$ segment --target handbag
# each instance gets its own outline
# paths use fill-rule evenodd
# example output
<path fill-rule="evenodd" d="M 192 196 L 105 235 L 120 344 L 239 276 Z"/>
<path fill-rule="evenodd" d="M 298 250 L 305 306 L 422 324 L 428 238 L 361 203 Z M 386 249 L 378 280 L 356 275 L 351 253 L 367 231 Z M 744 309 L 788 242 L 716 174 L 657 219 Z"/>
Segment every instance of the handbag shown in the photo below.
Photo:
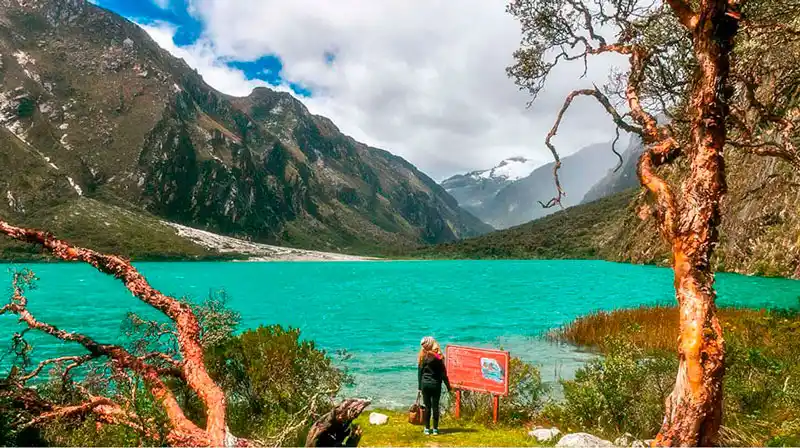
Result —
<path fill-rule="evenodd" d="M 424 407 L 420 405 L 420 393 L 418 393 L 414 404 L 409 408 L 408 415 L 408 420 L 410 424 L 415 425 L 423 425 L 423 417 Z"/>

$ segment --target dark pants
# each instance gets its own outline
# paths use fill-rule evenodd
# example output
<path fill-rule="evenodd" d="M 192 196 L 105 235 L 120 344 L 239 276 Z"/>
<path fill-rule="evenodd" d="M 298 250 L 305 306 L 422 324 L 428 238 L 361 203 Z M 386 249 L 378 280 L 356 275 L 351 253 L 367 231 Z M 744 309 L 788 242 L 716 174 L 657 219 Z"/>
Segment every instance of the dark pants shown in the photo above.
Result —
<path fill-rule="evenodd" d="M 427 385 L 423 384 L 422 391 L 423 403 L 425 407 L 424 409 L 423 420 L 426 428 L 431 429 L 431 416 L 433 421 L 433 428 L 438 430 L 440 414 L 439 405 L 441 390 L 441 385 Z"/>

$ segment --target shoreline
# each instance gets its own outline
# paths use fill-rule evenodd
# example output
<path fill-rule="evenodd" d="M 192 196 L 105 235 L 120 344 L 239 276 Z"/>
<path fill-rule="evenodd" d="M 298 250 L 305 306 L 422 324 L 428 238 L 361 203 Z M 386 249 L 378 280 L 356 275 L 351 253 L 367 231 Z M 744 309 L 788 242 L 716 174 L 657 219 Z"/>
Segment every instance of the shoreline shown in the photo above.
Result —
<path fill-rule="evenodd" d="M 297 262 L 308 261 L 384 261 L 380 258 L 359 256 L 284 247 L 247 241 L 210 232 L 170 222 L 162 222 L 175 229 L 179 236 L 222 255 L 243 256 L 244 258 L 229 261 L 247 262 L 293 261 Z"/>

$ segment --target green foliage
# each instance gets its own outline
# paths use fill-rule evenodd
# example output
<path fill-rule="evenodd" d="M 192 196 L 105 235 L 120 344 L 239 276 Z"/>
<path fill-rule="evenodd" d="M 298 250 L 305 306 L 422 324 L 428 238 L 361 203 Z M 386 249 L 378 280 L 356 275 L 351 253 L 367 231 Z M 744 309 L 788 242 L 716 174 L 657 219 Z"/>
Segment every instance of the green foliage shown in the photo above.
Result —
<path fill-rule="evenodd" d="M 273 444 L 297 445 L 301 442 L 313 420 L 332 409 L 334 399 L 342 387 L 351 381 L 349 375 L 335 366 L 332 359 L 312 342 L 301 340 L 299 330 L 277 326 L 263 327 L 234 335 L 241 316 L 226 307 L 227 296 L 222 292 L 212 294 L 203 302 L 190 304 L 198 318 L 201 328 L 201 341 L 206 351 L 206 364 L 212 377 L 224 389 L 228 402 L 228 425 L 235 434 Z M 100 361 L 77 368 L 66 376 L 59 367 L 50 371 L 50 380 L 36 382 L 35 392 L 41 401 L 58 405 L 69 405 L 84 402 L 88 394 L 107 397 L 137 417 L 136 421 L 147 429 L 147 434 L 120 425 L 102 425 L 91 415 L 56 420 L 21 432 L 21 425 L 40 413 L 35 409 L 28 409 L 14 382 L 0 379 L 0 445 L 69 446 L 163 446 L 169 426 L 163 407 L 148 391 L 142 379 L 131 372 L 119 372 Z M 123 327 L 128 350 L 137 355 L 157 351 L 179 359 L 172 323 L 167 321 L 148 321 L 132 313 Z M 205 423 L 204 408 L 197 395 L 178 379 L 166 379 L 186 416 L 202 427 Z M 15 338 L 12 353 L 19 367 L 12 372 L 27 372 L 32 367 L 28 357 L 29 347 L 22 338 Z"/>
<path fill-rule="evenodd" d="M 17 113 L 18 117 L 23 118 L 27 118 L 31 117 L 34 113 L 36 109 L 36 102 L 32 98 L 27 97 L 19 99 L 19 104 L 17 108 Z"/>
<path fill-rule="evenodd" d="M 724 387 L 724 413 L 725 417 L 723 435 L 725 444 L 752 445 L 766 444 L 773 446 L 787 445 L 796 446 L 800 440 L 800 416 L 796 411 L 800 406 L 800 329 L 800 315 L 783 312 L 755 314 L 725 327 L 727 344 L 727 366 Z"/>
<path fill-rule="evenodd" d="M 609 438 L 628 432 L 640 438 L 648 438 L 656 433 L 663 417 L 664 400 L 671 390 L 677 365 L 675 357 L 663 355 L 645 356 L 643 351 L 622 339 L 607 343 L 610 349 L 603 358 L 591 361 L 577 372 L 574 381 L 564 381 L 564 403 L 549 406 L 544 414 L 553 421 L 558 421 L 562 430 L 577 430 L 601 434 Z"/>
<path fill-rule="evenodd" d="M 16 225 L 48 230 L 60 238 L 79 246 L 90 247 L 101 252 L 117 254 L 139 261 L 221 259 L 228 259 L 234 257 L 220 255 L 179 236 L 176 231 L 150 215 L 130 211 L 92 199 L 80 198 L 58 206 L 40 210 L 19 217 L 12 222 Z M 8 238 L 0 238 L 0 260 L 11 260 L 16 262 L 28 260 L 38 261 L 51 259 L 44 255 L 39 247 L 14 241 Z"/>
<path fill-rule="evenodd" d="M 241 320 L 241 314 L 227 307 L 228 297 L 226 291 L 222 290 L 215 293 L 210 294 L 203 303 L 198 304 L 190 303 L 201 327 L 200 339 L 204 348 L 213 347 L 221 344 L 231 339 Z"/>
<path fill-rule="evenodd" d="M 564 382 L 565 398 L 563 402 L 548 404 L 543 412 L 545 418 L 567 431 L 578 430 L 599 433 L 611 439 L 627 431 L 642 438 L 651 438 L 656 434 L 662 418 L 664 399 L 671 390 L 677 369 L 674 340 L 662 322 L 676 322 L 677 309 L 656 307 L 652 309 L 623 310 L 583 317 L 550 336 L 599 349 L 604 356 L 589 363 L 577 372 L 575 380 Z M 722 446 L 795 446 L 800 440 L 800 418 L 796 411 L 800 406 L 800 316 L 794 311 L 761 311 L 725 308 L 719 311 L 727 348 L 724 387 L 724 416 L 721 440 Z M 672 340 L 670 345 L 665 345 L 666 338 Z"/>
<path fill-rule="evenodd" d="M 520 226 L 456 242 L 419 249 L 410 255 L 417 258 L 496 259 L 587 259 L 612 258 L 604 245 L 608 236 L 604 231 L 617 232 L 616 224 L 628 211 L 628 207 L 639 189 L 633 189 L 588 204 L 575 206 Z"/>
<path fill-rule="evenodd" d="M 509 367 L 509 395 L 502 398 L 499 410 L 498 421 L 507 423 L 512 422 L 521 422 L 530 421 L 542 409 L 547 391 L 547 386 L 542 383 L 540 372 L 537 367 L 512 356 Z M 489 394 L 474 393 L 467 391 L 462 391 L 461 414 L 464 418 L 479 421 L 492 421 L 492 398 Z M 454 407 L 454 399 L 450 402 Z"/>
<path fill-rule="evenodd" d="M 316 348 L 313 342 L 300 339 L 300 331 L 296 329 L 285 329 L 279 326 L 262 327 L 247 331 L 208 350 L 207 361 L 211 375 L 225 389 L 228 399 L 229 426 L 234 433 L 244 436 L 292 443 L 298 443 L 310 424 L 310 416 L 318 416 L 332 409 L 333 399 L 349 380 L 348 374 L 333 365 L 332 360 L 326 353 Z"/>

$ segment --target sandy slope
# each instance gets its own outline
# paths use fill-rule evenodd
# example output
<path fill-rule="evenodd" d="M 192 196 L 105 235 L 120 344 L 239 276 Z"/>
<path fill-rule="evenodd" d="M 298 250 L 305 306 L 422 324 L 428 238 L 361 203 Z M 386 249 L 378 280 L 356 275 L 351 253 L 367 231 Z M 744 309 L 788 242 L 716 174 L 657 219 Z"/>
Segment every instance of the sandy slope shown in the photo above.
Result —
<path fill-rule="evenodd" d="M 221 253 L 237 253 L 249 256 L 249 261 L 360 261 L 377 260 L 376 258 L 372 258 L 306 250 L 282 247 L 252 242 L 225 236 L 169 222 L 164 223 L 176 229 L 179 235 L 198 244 Z"/>

